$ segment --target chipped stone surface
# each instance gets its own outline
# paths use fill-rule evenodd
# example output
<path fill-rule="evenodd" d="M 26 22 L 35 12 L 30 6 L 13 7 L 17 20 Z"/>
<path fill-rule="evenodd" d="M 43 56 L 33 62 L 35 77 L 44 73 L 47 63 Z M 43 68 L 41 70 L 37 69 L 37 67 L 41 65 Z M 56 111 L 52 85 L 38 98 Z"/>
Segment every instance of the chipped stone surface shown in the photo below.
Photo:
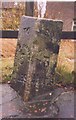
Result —
<path fill-rule="evenodd" d="M 57 58 L 59 50 L 60 37 L 62 29 L 62 25 L 63 25 L 62 21 L 55 21 L 48 19 L 41 19 L 30 17 L 23 16 L 21 20 L 20 28 L 19 33 L 18 41 L 17 46 L 15 59 L 14 68 L 12 76 L 12 80 L 11 85 L 23 98 L 26 101 L 30 100 L 33 97 L 41 93 L 39 92 L 44 90 L 50 84 L 54 77 L 55 69 L 57 61 Z"/>

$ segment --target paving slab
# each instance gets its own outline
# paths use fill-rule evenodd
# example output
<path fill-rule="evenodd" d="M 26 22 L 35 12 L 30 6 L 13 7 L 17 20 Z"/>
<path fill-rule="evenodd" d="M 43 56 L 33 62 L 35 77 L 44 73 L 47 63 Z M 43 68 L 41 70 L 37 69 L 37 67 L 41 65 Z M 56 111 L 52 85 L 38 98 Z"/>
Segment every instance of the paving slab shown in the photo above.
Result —
<path fill-rule="evenodd" d="M 75 111 L 74 106 L 75 102 L 74 101 L 74 92 L 73 91 L 70 91 L 62 93 L 58 98 L 57 97 L 56 103 L 59 109 L 59 112 L 58 117 L 61 118 L 74 118 L 75 113 L 74 109 Z"/>
<path fill-rule="evenodd" d="M 23 114 L 21 110 L 23 109 L 24 104 L 20 96 L 7 84 L 3 84 L 1 85 L 0 86 L 0 91 L 2 90 L 2 94 L 1 91 L 0 94 L 1 92 L 0 96 L 2 96 L 2 101 L 0 101 L 0 109 L 1 107 L 0 112 L 0 119 L 1 117 L 4 118 L 9 117 L 7 118 L 12 117 L 18 117 L 22 114 Z"/>
<path fill-rule="evenodd" d="M 74 99 L 76 95 L 73 90 L 68 91 L 67 89 L 67 91 L 62 88 L 58 88 L 53 91 L 49 92 L 51 93 L 48 92 L 44 94 L 38 96 L 31 100 L 32 101 L 27 102 L 23 102 L 22 98 L 20 97 L 16 91 L 9 86 L 9 84 L 3 84 L 1 85 L 0 83 L 0 118 L 74 118 L 74 115 L 75 111 L 74 106 L 75 104 Z"/>

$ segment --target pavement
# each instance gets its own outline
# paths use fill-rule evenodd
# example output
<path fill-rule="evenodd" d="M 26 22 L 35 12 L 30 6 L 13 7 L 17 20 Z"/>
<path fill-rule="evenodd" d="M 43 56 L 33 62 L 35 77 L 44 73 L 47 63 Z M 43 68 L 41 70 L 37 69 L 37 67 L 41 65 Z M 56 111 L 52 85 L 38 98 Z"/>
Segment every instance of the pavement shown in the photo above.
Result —
<path fill-rule="evenodd" d="M 75 109 L 75 102 L 74 102 L 76 94 L 73 90 L 67 91 L 69 90 L 65 90 L 62 88 L 58 88 L 54 90 L 55 91 L 49 93 L 49 92 L 42 95 L 40 95 L 36 97 L 30 101 L 26 103 L 22 100 L 22 98 L 18 95 L 16 91 L 13 91 L 15 90 L 11 88 L 9 84 L 0 84 L 0 118 L 72 118 L 76 117 L 74 116 L 75 111 L 74 107 Z"/>

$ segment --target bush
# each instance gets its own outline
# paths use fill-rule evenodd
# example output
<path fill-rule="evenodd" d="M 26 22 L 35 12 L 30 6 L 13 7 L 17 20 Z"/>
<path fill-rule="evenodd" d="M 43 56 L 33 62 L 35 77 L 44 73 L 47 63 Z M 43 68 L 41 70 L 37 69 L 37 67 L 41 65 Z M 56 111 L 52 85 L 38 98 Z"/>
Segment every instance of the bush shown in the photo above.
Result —
<path fill-rule="evenodd" d="M 18 5 L 17 6 L 13 6 L 13 8 L 3 8 L 2 11 L 2 25 L 3 23 L 2 29 L 8 30 L 12 29 L 15 30 L 19 28 L 20 21 L 20 17 L 25 14 L 25 4 L 22 2 L 18 2 Z"/>

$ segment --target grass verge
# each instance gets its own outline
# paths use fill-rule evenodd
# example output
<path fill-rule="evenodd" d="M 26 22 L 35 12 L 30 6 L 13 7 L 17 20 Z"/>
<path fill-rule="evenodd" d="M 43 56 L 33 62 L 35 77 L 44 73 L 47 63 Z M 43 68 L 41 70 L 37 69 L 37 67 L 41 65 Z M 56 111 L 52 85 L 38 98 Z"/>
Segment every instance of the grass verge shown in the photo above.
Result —
<path fill-rule="evenodd" d="M 56 82 L 64 84 L 73 84 L 74 82 L 74 74 L 76 74 L 74 71 L 69 71 L 64 67 L 66 66 L 60 66 L 62 67 L 58 67 L 56 70 Z"/>
<path fill-rule="evenodd" d="M 10 81 L 11 76 L 13 69 L 14 62 L 14 58 L 2 58 L 0 61 L 0 65 L 1 75 L 0 76 L 2 79 L 1 78 L 0 83 L 4 83 Z M 2 76 L 3 77 L 1 77 L 1 76 Z"/>

